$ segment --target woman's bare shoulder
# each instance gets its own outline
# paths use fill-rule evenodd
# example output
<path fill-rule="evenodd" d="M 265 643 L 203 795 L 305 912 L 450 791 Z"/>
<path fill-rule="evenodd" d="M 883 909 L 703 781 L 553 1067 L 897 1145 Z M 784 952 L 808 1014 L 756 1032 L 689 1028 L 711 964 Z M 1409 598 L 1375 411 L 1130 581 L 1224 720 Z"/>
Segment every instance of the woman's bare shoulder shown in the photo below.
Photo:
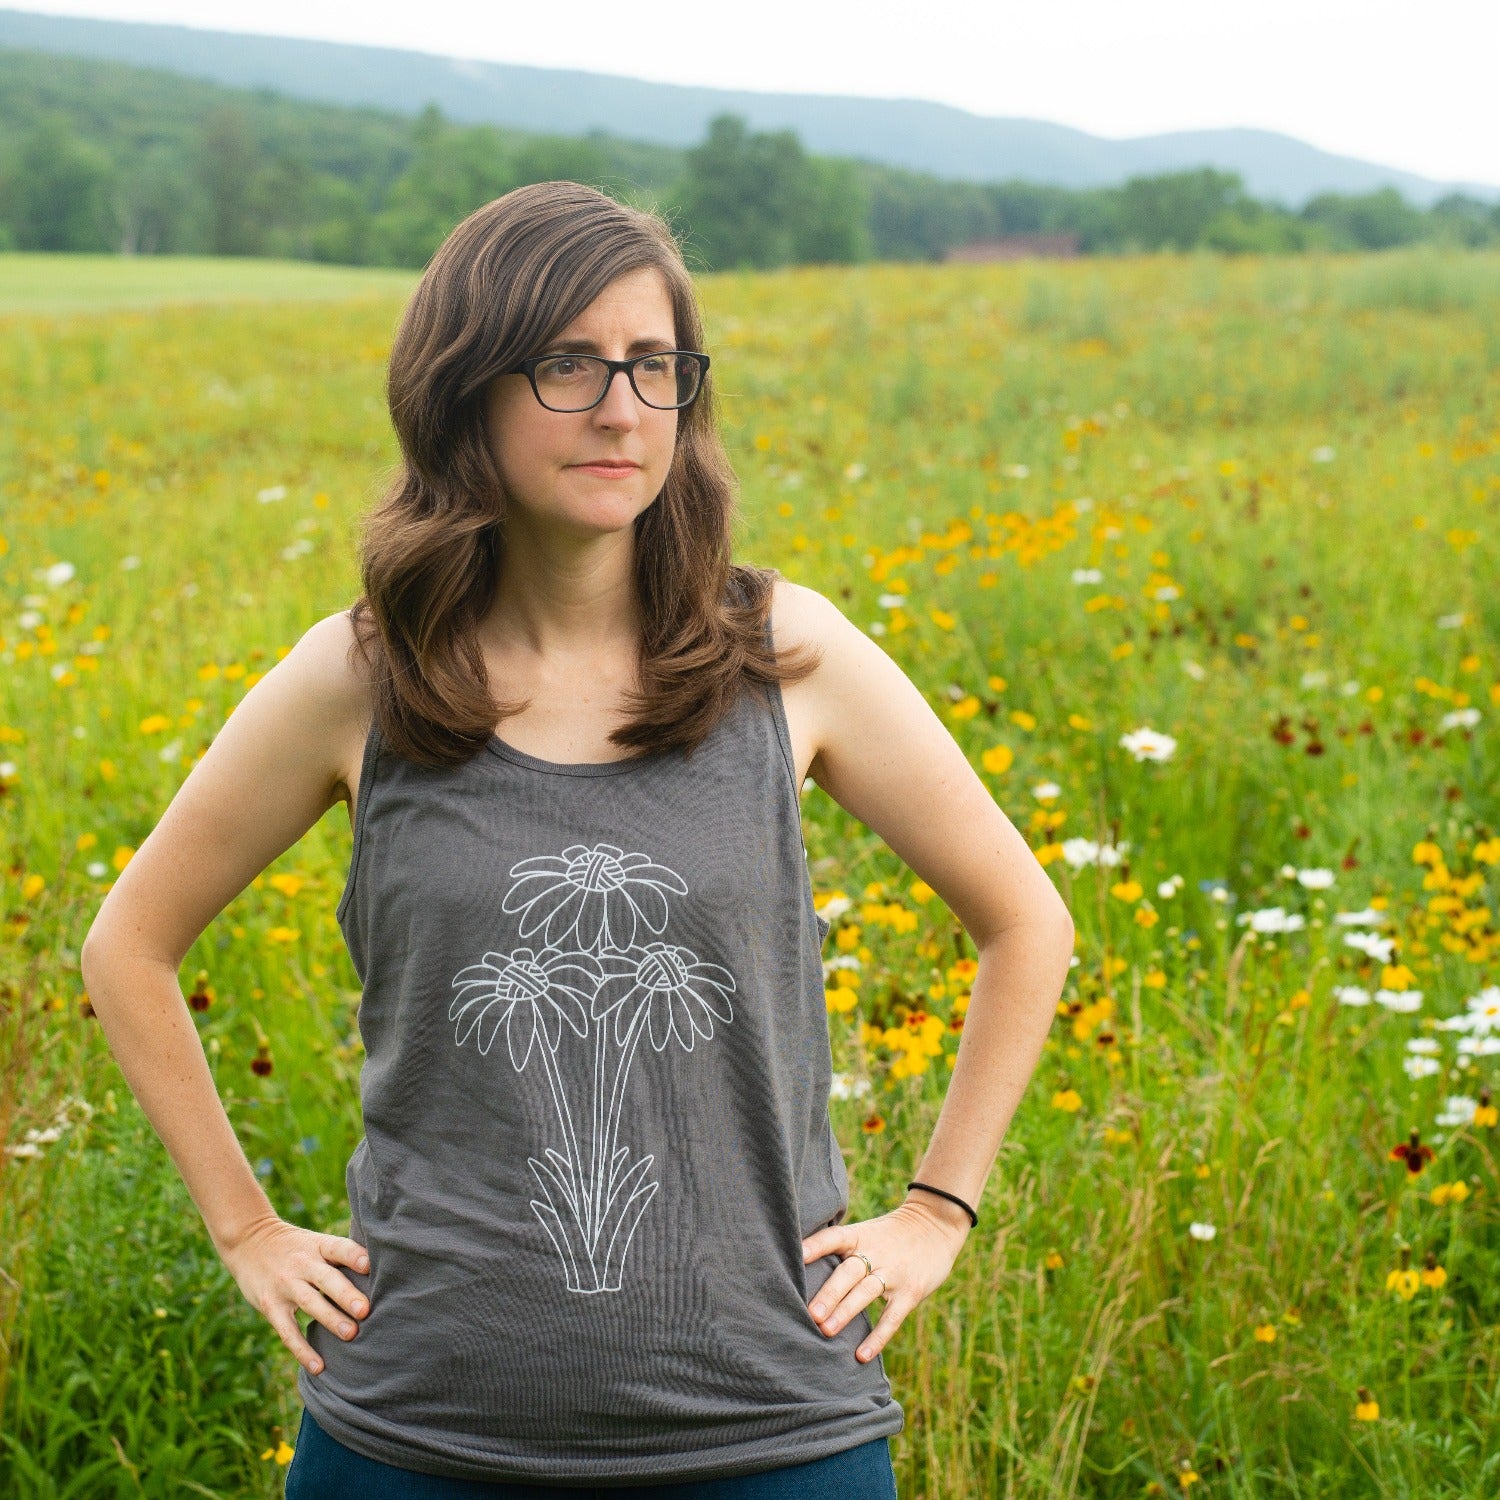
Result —
<path fill-rule="evenodd" d="M 772 633 L 778 653 L 791 650 L 802 644 L 817 646 L 826 628 L 827 612 L 833 605 L 824 595 L 809 587 L 779 576 L 773 582 L 771 611 Z"/>
<path fill-rule="evenodd" d="M 316 717 L 338 765 L 339 800 L 349 800 L 348 793 L 355 782 L 373 714 L 373 699 L 367 662 L 357 644 L 355 626 L 348 610 L 342 610 L 322 618 L 310 626 L 281 665 L 282 669 L 291 668 L 300 676 L 303 701 Z"/>

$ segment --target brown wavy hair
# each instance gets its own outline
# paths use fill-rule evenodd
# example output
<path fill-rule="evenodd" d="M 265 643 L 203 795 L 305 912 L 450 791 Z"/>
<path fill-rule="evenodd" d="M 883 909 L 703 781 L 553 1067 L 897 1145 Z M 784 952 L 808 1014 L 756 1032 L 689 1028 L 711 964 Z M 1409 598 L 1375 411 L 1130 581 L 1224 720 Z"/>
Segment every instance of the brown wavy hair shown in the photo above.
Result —
<path fill-rule="evenodd" d="M 455 766 L 481 752 L 502 719 L 527 708 L 531 700 L 497 701 L 492 694 L 476 631 L 496 597 L 508 505 L 487 439 L 485 391 L 492 379 L 548 345 L 618 277 L 646 266 L 662 272 L 673 305 L 677 347 L 705 352 L 702 314 L 680 248 L 665 220 L 574 182 L 554 181 L 520 187 L 482 206 L 457 225 L 432 257 L 401 318 L 389 361 L 386 396 L 403 458 L 383 497 L 363 518 L 360 539 L 362 594 L 349 612 L 369 673 L 377 727 L 399 756 L 434 766 Z M 763 635 L 778 570 L 731 562 L 738 485 L 721 440 L 712 369 L 696 401 L 680 413 L 674 454 L 664 487 L 635 523 L 634 573 L 643 625 L 638 672 L 643 691 L 629 693 L 630 719 L 611 734 L 611 742 L 644 754 L 680 747 L 690 757 L 748 682 L 797 681 L 816 668 L 821 654 L 806 646 L 784 656 L 767 649 Z"/>

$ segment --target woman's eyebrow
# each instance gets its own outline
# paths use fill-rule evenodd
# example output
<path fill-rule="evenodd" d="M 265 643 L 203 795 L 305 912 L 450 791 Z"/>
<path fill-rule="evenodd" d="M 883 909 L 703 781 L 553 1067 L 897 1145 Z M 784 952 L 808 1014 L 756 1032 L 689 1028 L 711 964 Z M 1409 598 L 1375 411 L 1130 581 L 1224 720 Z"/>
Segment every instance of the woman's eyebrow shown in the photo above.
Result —
<path fill-rule="evenodd" d="M 600 346 L 593 341 L 580 338 L 560 338 L 548 347 L 596 354 L 600 353 Z M 633 353 L 650 349 L 669 349 L 674 346 L 670 340 L 658 337 L 644 337 L 634 341 L 628 348 L 627 353 Z"/>

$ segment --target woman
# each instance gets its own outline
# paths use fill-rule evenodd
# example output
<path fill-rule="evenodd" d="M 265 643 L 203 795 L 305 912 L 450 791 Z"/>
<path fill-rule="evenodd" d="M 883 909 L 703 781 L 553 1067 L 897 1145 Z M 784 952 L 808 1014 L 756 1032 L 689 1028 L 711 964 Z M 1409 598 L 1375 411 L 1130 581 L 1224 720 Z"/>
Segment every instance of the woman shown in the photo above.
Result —
<path fill-rule="evenodd" d="M 1071 920 L 1049 880 L 922 696 L 890 659 L 821 594 L 730 560 L 734 481 L 719 439 L 695 288 L 664 222 L 571 182 L 511 191 L 461 222 L 433 258 L 405 312 L 391 355 L 388 398 L 404 464 L 364 531 L 362 598 L 316 624 L 238 706 L 101 906 L 82 959 L 91 1000 L 128 1081 L 171 1152 L 236 1282 L 297 1357 L 304 1414 L 288 1495 L 521 1496 L 586 1486 L 687 1497 L 895 1496 L 888 1439 L 904 1425 L 879 1354 L 911 1309 L 945 1280 L 964 1241 L 1000 1140 L 1039 1055 L 1072 954 Z M 348 1164 L 349 1237 L 287 1224 L 266 1198 L 225 1117 L 175 977 L 188 948 L 216 914 L 338 799 L 349 802 L 355 847 L 336 914 L 361 980 L 363 1137 Z M 848 1177 L 828 1116 L 830 1064 L 820 949 L 828 924 L 813 908 L 797 799 L 809 775 L 912 865 L 962 921 L 981 954 L 961 1046 L 937 1130 L 903 1201 L 875 1219 L 847 1223 Z"/>

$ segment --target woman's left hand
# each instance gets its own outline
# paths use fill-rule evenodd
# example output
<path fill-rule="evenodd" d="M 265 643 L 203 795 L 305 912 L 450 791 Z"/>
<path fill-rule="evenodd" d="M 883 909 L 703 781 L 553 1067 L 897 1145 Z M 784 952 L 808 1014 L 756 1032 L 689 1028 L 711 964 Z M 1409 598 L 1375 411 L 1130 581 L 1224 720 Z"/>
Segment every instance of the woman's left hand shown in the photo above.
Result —
<path fill-rule="evenodd" d="M 886 1302 L 881 1316 L 855 1354 L 864 1363 L 877 1356 L 911 1310 L 946 1279 L 970 1229 L 959 1208 L 957 1221 L 942 1203 L 931 1207 L 909 1199 L 884 1215 L 868 1220 L 825 1226 L 804 1239 L 804 1264 L 836 1253 L 845 1257 L 820 1287 L 808 1309 L 824 1335 L 834 1335 L 879 1296 Z M 868 1257 L 874 1272 L 868 1270 L 860 1255 Z"/>

